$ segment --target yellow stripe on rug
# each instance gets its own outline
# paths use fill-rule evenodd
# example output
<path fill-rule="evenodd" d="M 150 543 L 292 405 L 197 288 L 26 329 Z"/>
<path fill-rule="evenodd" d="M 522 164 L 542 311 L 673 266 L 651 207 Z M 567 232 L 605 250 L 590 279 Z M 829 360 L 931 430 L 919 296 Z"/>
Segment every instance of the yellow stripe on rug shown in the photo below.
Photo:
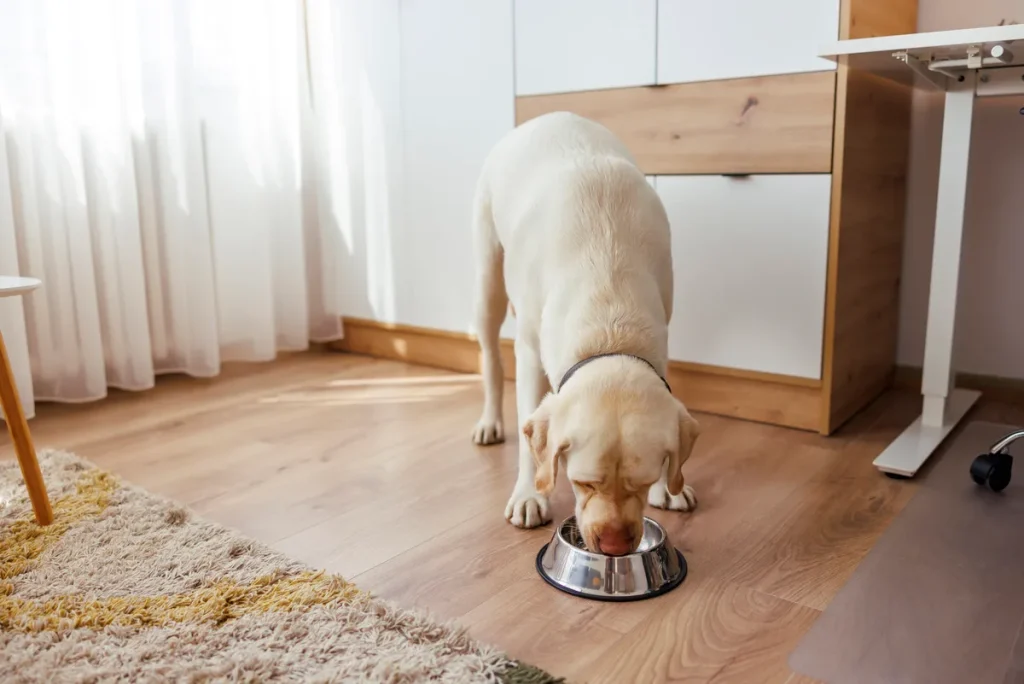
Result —
<path fill-rule="evenodd" d="M 37 559 L 72 527 L 86 519 L 98 516 L 108 507 L 111 496 L 118 486 L 116 478 L 102 470 L 94 469 L 86 472 L 76 484 L 75 492 L 56 501 L 53 506 L 54 521 L 50 526 L 40 527 L 32 516 L 25 516 L 13 522 L 0 539 L 0 594 L 11 593 L 9 580 L 27 571 Z"/>
<path fill-rule="evenodd" d="M 126 626 L 142 628 L 161 627 L 176 623 L 201 622 L 223 623 L 252 613 L 285 612 L 349 602 L 362 595 L 361 591 L 339 577 L 311 571 L 288 577 L 267 576 L 258 578 L 246 587 L 230 580 L 222 580 L 191 593 L 165 596 L 123 596 L 90 599 L 80 595 L 69 595 L 38 602 L 0 595 L 0 629 L 23 632 L 57 631 L 78 628 L 101 629 L 112 626 Z"/>
<path fill-rule="evenodd" d="M 88 598 L 79 594 L 59 596 L 43 601 L 12 598 L 14 586 L 10 580 L 25 572 L 70 529 L 88 519 L 98 516 L 107 508 L 118 485 L 117 479 L 105 471 L 89 470 L 78 480 L 74 492 L 56 501 L 54 505 L 55 523 L 41 528 L 30 514 L 16 520 L 0 539 L 0 607 L 0 629 L 26 632 L 82 628 L 100 629 L 112 626 L 154 627 L 187 622 L 205 622 L 222 623 L 251 613 L 297 610 L 352 600 L 361 594 L 359 590 L 339 577 L 311 570 L 288 577 L 280 573 L 258 577 L 247 586 L 226 578 L 185 594 L 150 596 L 119 596 L 103 598 Z"/>

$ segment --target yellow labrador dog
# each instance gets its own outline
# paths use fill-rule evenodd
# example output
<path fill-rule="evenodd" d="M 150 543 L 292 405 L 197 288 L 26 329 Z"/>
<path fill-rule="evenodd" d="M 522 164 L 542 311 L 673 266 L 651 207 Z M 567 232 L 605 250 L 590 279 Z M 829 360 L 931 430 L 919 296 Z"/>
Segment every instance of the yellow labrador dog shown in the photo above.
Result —
<path fill-rule="evenodd" d="M 641 541 L 644 504 L 685 512 L 697 505 L 693 489 L 684 483 L 682 469 L 699 434 L 699 425 L 672 395 L 666 382 L 667 326 L 673 308 L 673 274 L 669 226 L 663 205 L 622 143 L 605 127 L 567 112 L 534 118 L 508 134 L 494 147 L 481 172 L 474 209 L 474 237 L 477 267 L 477 327 L 482 353 L 485 402 L 472 439 L 483 446 L 504 440 L 502 408 L 503 375 L 498 334 L 510 303 L 517 322 L 515 347 L 517 411 L 520 426 L 519 475 L 504 515 L 516 527 L 531 528 L 550 522 L 549 496 L 562 469 L 575 492 L 577 520 L 588 548 L 615 556 L 631 553 Z"/>

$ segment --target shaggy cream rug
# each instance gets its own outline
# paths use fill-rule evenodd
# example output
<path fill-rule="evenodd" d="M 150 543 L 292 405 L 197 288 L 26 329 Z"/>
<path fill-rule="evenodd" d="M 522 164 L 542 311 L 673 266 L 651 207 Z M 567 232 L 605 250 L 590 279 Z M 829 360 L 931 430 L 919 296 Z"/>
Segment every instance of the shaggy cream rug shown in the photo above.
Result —
<path fill-rule="evenodd" d="M 35 524 L 16 463 L 0 462 L 0 682 L 163 681 L 470 682 L 545 683 L 560 681 L 470 639 L 463 631 L 375 599 L 340 578 L 312 570 L 230 530 L 201 519 L 180 506 L 126 484 L 68 452 L 44 451 L 39 457 L 54 508 L 55 524 L 42 528 Z"/>

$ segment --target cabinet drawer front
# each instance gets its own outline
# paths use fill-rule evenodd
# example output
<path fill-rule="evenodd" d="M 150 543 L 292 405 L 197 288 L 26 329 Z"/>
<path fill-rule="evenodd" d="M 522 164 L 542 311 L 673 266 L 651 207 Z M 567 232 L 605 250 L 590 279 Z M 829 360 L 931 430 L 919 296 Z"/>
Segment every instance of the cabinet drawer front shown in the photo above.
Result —
<path fill-rule="evenodd" d="M 632 88 L 516 98 L 516 124 L 552 111 L 571 111 L 607 126 L 630 148 L 645 174 L 769 173 L 827 173 L 831 171 L 835 83 L 835 73 L 814 73 L 672 86 Z"/>
<path fill-rule="evenodd" d="M 779 3 L 766 0 L 716 0 L 712 2 L 696 2 L 692 0 L 658 0 L 658 84 L 678 83 L 817 71 L 835 71 L 835 62 L 817 57 L 820 47 L 839 38 L 840 0 L 787 0 L 782 8 Z"/>
<path fill-rule="evenodd" d="M 656 0 L 515 0 L 515 93 L 519 95 L 650 85 L 655 84 L 656 38 Z"/>
<path fill-rule="evenodd" d="M 670 358 L 693 363 L 817 379 L 821 374 L 831 176 L 824 174 L 735 177 L 714 176 L 658 176 L 654 182 L 671 222 L 674 270 L 674 312 L 670 325 Z"/>

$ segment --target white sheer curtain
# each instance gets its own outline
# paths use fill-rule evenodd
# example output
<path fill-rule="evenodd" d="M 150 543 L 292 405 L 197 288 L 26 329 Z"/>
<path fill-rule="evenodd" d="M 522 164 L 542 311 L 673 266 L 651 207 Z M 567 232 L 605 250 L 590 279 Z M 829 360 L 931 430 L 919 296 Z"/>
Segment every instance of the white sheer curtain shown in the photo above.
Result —
<path fill-rule="evenodd" d="M 271 360 L 279 350 L 296 350 L 341 336 L 342 228 L 353 219 L 351 189 L 360 185 L 364 162 L 346 139 L 346 119 L 359 119 L 362 102 L 344 78 L 345 47 L 337 32 L 358 33 L 356 2 L 281 0 L 0 0 L 0 274 L 38 276 L 45 285 L 23 302 L 0 300 L 0 327 L 10 347 L 27 413 L 33 414 L 33 400 L 84 401 L 105 397 L 108 386 L 136 390 L 152 387 L 155 374 L 174 372 L 213 377 L 226 360 Z"/>

